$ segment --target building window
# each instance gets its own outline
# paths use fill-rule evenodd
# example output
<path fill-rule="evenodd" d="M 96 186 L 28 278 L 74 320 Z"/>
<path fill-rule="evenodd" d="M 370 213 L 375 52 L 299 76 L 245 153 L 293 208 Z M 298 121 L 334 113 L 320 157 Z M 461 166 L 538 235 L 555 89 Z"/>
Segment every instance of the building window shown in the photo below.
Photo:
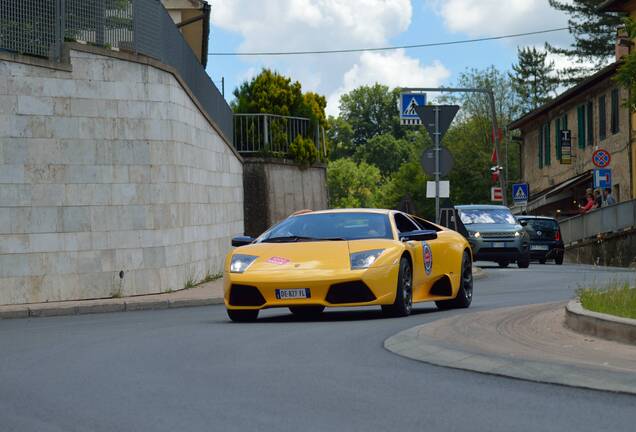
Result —
<path fill-rule="evenodd" d="M 587 116 L 587 145 L 591 147 L 594 143 L 594 138 L 593 117 L 594 112 L 593 107 L 594 105 L 592 101 L 587 102 L 586 118 Z"/>
<path fill-rule="evenodd" d="M 616 88 L 611 91 L 611 134 L 615 134 L 619 132 L 619 90 Z"/>
<path fill-rule="evenodd" d="M 550 136 L 550 122 L 548 122 L 544 124 L 544 135 L 543 133 L 544 139 L 544 165 L 548 167 L 551 163 L 551 159 Z"/>
<path fill-rule="evenodd" d="M 585 105 L 580 105 L 577 109 L 577 115 L 578 137 L 578 147 L 584 150 L 586 143 L 586 133 L 585 110 Z"/>
<path fill-rule="evenodd" d="M 599 109 L 598 113 L 599 117 L 599 138 L 602 142 L 606 137 L 606 99 L 604 95 L 599 97 Z"/>

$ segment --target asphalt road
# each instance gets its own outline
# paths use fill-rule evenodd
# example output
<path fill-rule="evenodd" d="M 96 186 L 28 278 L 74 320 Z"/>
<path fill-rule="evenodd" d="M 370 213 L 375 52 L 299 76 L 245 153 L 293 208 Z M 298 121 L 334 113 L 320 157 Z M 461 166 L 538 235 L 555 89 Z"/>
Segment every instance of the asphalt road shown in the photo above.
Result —
<path fill-rule="evenodd" d="M 462 311 L 438 312 L 431 304 L 418 305 L 414 315 L 405 319 L 384 319 L 377 310 L 328 310 L 320 321 L 304 322 L 294 319 L 284 310 L 268 310 L 256 324 L 229 323 L 222 306 L 185 309 L 0 321 L 0 431 L 424 431 L 633 431 L 636 420 L 636 397 L 520 381 L 436 367 L 398 357 L 383 349 L 383 340 L 401 330 Z M 636 279 L 636 273 L 622 270 L 532 264 L 528 270 L 487 268 L 488 277 L 477 281 L 473 310 L 570 299 L 577 286 L 617 279 Z"/>

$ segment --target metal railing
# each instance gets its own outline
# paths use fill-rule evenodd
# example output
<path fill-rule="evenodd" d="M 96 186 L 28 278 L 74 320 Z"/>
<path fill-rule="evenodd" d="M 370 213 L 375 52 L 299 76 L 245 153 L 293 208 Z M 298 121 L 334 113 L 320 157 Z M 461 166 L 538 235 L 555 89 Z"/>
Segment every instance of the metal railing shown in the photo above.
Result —
<path fill-rule="evenodd" d="M 259 154 L 283 157 L 287 155 L 291 143 L 299 136 L 313 141 L 319 153 L 325 154 L 326 148 L 324 144 L 324 129 L 307 118 L 275 115 L 271 114 L 234 114 L 234 146 L 239 153 L 249 156 Z"/>
<path fill-rule="evenodd" d="M 561 232 L 565 243 L 568 244 L 595 237 L 600 234 L 619 232 L 636 226 L 636 200 L 632 200 L 623 202 L 610 206 L 597 209 L 585 214 L 560 221 Z"/>
<path fill-rule="evenodd" d="M 62 47 L 65 41 L 74 41 L 146 55 L 174 68 L 179 74 L 206 112 L 216 123 L 229 141 L 233 143 L 233 128 L 232 111 L 159 0 L 0 0 L 0 50 L 49 58 L 54 61 L 62 61 Z"/>

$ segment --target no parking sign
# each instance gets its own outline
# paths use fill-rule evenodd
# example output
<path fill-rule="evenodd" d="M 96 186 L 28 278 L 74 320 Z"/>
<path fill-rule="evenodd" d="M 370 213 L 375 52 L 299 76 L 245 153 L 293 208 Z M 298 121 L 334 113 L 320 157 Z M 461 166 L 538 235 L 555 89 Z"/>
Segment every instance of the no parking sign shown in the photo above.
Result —
<path fill-rule="evenodd" d="M 610 165 L 611 159 L 611 155 L 608 150 L 602 149 L 598 149 L 593 153 L 592 160 L 594 165 L 598 168 L 605 168 Z"/>

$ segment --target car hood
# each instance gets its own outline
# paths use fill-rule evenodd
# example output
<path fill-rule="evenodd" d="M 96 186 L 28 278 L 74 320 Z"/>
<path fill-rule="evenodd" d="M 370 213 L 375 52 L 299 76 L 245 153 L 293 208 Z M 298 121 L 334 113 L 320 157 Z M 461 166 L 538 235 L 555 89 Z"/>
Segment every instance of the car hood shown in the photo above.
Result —
<path fill-rule="evenodd" d="M 231 255 L 240 254 L 252 255 L 258 257 L 249 268 L 247 272 L 306 270 L 350 270 L 350 253 L 382 248 L 386 251 L 396 248 L 396 242 L 391 240 L 379 240 L 332 241 L 276 243 L 259 243 L 238 248 L 233 251 Z M 374 266 L 388 264 L 388 253 L 383 253 Z"/>
<path fill-rule="evenodd" d="M 465 225 L 467 230 L 473 232 L 514 232 L 522 230 L 522 226 L 518 224 L 469 224 Z"/>

